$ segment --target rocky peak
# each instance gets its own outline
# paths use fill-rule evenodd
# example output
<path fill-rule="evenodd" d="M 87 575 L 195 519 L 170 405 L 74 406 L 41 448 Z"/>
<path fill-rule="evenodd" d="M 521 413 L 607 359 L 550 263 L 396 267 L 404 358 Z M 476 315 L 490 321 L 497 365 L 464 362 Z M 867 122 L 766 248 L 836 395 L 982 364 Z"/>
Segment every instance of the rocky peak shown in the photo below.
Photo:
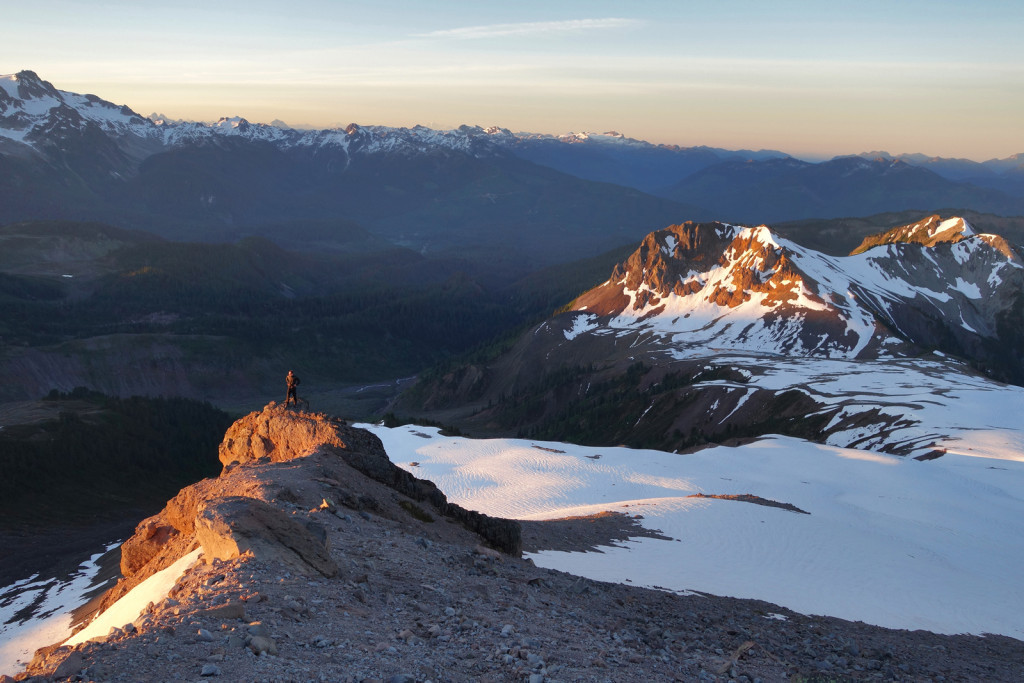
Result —
<path fill-rule="evenodd" d="M 415 477 L 391 463 L 379 439 L 369 432 L 346 425 L 342 419 L 323 414 L 289 410 L 272 402 L 263 409 L 240 418 L 229 428 L 218 452 L 224 468 L 219 477 L 204 480 L 183 489 L 159 513 L 139 523 L 133 536 L 122 545 L 121 569 L 123 577 L 103 598 L 101 609 L 106 609 L 147 578 L 168 567 L 198 548 L 208 560 L 229 560 L 248 554 L 261 561 L 278 562 L 298 572 L 333 577 L 340 571 L 324 533 L 325 515 L 345 507 L 364 514 L 368 511 L 404 524 L 416 524 L 409 510 L 419 510 L 424 519 L 438 517 L 462 527 L 473 538 L 514 556 L 521 553 L 521 532 L 517 522 L 488 517 L 450 503 L 433 483 Z"/>
<path fill-rule="evenodd" d="M 382 444 L 372 433 L 347 427 L 344 421 L 327 415 L 288 411 L 272 402 L 261 411 L 251 413 L 237 420 L 228 430 L 219 448 L 219 459 L 226 468 L 235 465 L 243 465 L 261 461 L 272 462 L 284 462 L 308 456 L 325 449 L 346 449 L 353 448 L 368 451 L 386 457 Z"/>
<path fill-rule="evenodd" d="M 793 265 L 787 251 L 766 226 L 748 228 L 720 223 L 698 223 L 688 222 L 649 234 L 634 253 L 624 262 L 616 266 L 609 281 L 579 298 L 572 308 L 605 315 L 647 310 L 669 296 L 686 297 L 704 291 L 706 300 L 728 307 L 736 307 L 760 293 L 782 302 L 791 288 L 778 286 L 783 280 L 788 285 L 804 279 Z"/>
<path fill-rule="evenodd" d="M 8 78 L 17 83 L 17 94 L 20 99 L 25 100 L 40 99 L 50 97 L 59 99 L 59 94 L 55 87 L 50 83 L 41 79 L 34 71 L 28 70 L 23 70 Z"/>
<path fill-rule="evenodd" d="M 884 232 L 868 236 L 851 254 L 862 253 L 873 247 L 888 244 L 909 243 L 930 247 L 943 243 L 955 243 L 972 236 L 976 234 L 971 225 L 961 217 L 942 218 L 937 214 L 925 218 L 915 223 L 896 227 Z"/>

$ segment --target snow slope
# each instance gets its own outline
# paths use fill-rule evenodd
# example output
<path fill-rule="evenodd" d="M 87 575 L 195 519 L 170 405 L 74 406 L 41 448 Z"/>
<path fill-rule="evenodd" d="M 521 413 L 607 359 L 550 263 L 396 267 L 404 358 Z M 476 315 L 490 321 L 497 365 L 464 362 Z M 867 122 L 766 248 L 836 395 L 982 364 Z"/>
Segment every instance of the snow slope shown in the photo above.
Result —
<path fill-rule="evenodd" d="M 54 578 L 44 578 L 36 575 L 7 586 L 0 588 L 0 675 L 13 675 L 21 666 L 18 662 L 28 662 L 36 649 L 44 645 L 61 641 L 71 634 L 71 615 L 69 611 L 86 602 L 88 593 L 94 588 L 94 580 L 100 569 L 97 561 L 104 553 L 93 554 L 87 561 L 82 563 L 76 572 L 65 580 Z M 111 551 L 118 544 L 112 544 L 105 551 Z M 24 613 L 31 615 L 25 618 Z"/>
<path fill-rule="evenodd" d="M 170 566 L 145 580 L 120 599 L 83 629 L 67 640 L 66 644 L 72 646 L 89 640 L 96 637 L 106 636 L 111 628 L 120 628 L 141 616 L 150 602 L 156 603 L 164 599 L 183 574 L 198 561 L 201 551 L 197 549 L 179 559 Z"/>
<path fill-rule="evenodd" d="M 599 579 L 644 586 L 766 600 L 807 614 L 824 614 L 896 628 L 925 629 L 941 633 L 997 633 L 1024 639 L 1024 592 L 1018 579 L 1024 556 L 1024 444 L 1019 434 L 1001 444 L 962 437 L 963 452 L 926 462 L 772 436 L 738 448 L 715 447 L 688 454 L 533 442 L 513 439 L 476 440 L 441 437 L 435 429 L 409 426 L 393 429 L 365 425 L 380 437 L 393 461 L 419 477 L 433 480 L 453 502 L 485 513 L 524 519 L 548 519 L 613 510 L 642 517 L 643 526 L 660 530 L 673 541 L 644 538 L 598 553 L 541 552 L 532 557 L 537 564 Z M 710 495 L 751 494 L 798 507 L 809 514 L 730 500 L 689 497 L 698 493 Z"/>

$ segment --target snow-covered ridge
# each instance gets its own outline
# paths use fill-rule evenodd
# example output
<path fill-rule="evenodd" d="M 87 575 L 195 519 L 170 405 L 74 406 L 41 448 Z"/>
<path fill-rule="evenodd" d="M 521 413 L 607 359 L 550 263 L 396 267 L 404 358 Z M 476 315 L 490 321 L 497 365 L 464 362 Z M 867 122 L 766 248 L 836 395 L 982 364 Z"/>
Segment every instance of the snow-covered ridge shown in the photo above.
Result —
<path fill-rule="evenodd" d="M 629 138 L 616 131 L 596 132 L 575 132 L 559 135 L 516 132 L 496 126 L 462 126 L 449 130 L 436 130 L 421 126 L 399 127 L 350 125 L 346 127 L 313 130 L 289 128 L 278 120 L 272 124 L 254 123 L 238 116 L 225 117 L 215 122 L 200 122 L 173 120 L 159 113 L 144 118 L 126 106 L 116 105 L 92 95 L 81 95 L 57 89 L 31 70 L 0 76 L 0 144 L 10 141 L 41 152 L 48 146 L 60 149 L 59 137 L 97 127 L 132 158 L 140 159 L 168 148 L 216 142 L 227 138 L 269 143 L 283 149 L 326 150 L 333 149 L 349 154 L 398 153 L 402 154 L 465 153 L 480 157 L 495 154 L 509 154 L 519 146 L 548 141 L 562 145 L 583 145 L 643 152 L 651 150 L 710 152 L 723 152 L 727 155 L 783 157 L 781 152 L 738 150 L 734 152 L 703 147 L 684 148 Z M 146 142 L 138 145 L 139 137 Z"/>
<path fill-rule="evenodd" d="M 106 133 L 117 135 L 131 134 L 145 136 L 151 135 L 152 122 L 140 116 L 126 106 L 118 106 L 92 95 L 84 95 L 57 90 L 49 83 L 38 78 L 34 72 L 24 71 L 17 74 L 0 76 L 0 136 L 20 142 L 27 142 L 33 132 L 41 132 L 58 120 L 74 125 L 86 122 L 97 126 Z"/>
<path fill-rule="evenodd" d="M 487 128 L 464 126 L 451 130 L 436 130 L 420 126 L 410 128 L 398 127 L 350 125 L 344 129 L 298 130 L 251 122 L 239 116 L 225 117 L 213 123 L 154 120 L 141 116 L 126 106 L 119 106 L 92 95 L 82 95 L 57 89 L 29 70 L 0 77 L 0 137 L 38 149 L 46 144 L 48 135 L 59 121 L 62 129 L 81 130 L 93 125 L 114 139 L 129 136 L 146 139 L 165 147 L 202 143 L 224 138 L 236 138 L 270 143 L 282 148 L 339 148 L 348 152 L 368 154 L 383 152 L 415 154 L 442 150 L 457 151 L 477 155 L 495 153 L 501 144 L 509 144 L 516 139 L 510 131 L 496 127 Z"/>

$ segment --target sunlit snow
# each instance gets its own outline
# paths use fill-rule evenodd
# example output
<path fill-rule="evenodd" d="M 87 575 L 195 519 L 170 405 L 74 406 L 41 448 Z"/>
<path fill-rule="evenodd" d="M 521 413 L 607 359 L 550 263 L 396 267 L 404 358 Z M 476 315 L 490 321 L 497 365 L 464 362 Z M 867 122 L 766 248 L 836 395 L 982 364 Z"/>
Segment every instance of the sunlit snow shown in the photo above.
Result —
<path fill-rule="evenodd" d="M 166 596 L 184 572 L 196 563 L 201 552 L 197 549 L 179 559 L 170 566 L 146 579 L 96 618 L 85 628 L 66 641 L 66 645 L 74 645 L 98 637 L 107 635 L 111 628 L 120 628 L 136 620 L 144 611 L 150 602 L 158 602 Z"/>
<path fill-rule="evenodd" d="M 688 454 L 502 439 L 475 440 L 440 436 L 434 428 L 368 426 L 381 438 L 392 460 L 417 476 L 434 481 L 454 503 L 490 514 L 525 519 L 549 519 L 612 510 L 643 517 L 640 523 L 674 540 L 643 538 L 597 553 L 543 551 L 531 556 L 537 564 L 597 579 L 673 590 L 762 599 L 808 614 L 824 614 L 897 628 L 925 629 L 943 633 L 997 633 L 1024 638 L 1024 589 L 1019 586 L 1019 568 L 1024 560 L 1024 457 L 1020 441 L 964 442 L 969 455 L 953 454 L 927 462 L 773 436 L 738 448 L 714 447 Z M 688 497 L 695 494 L 750 494 L 797 506 L 809 515 L 737 501 Z"/>
<path fill-rule="evenodd" d="M 904 255 L 907 244 L 886 244 L 853 256 L 830 257 L 775 235 L 766 227 L 718 226 L 718 235 L 734 241 L 717 263 L 701 273 L 692 268 L 680 279 L 681 285 L 697 287 L 685 294 L 654 292 L 647 281 L 628 289 L 625 276 L 617 284 L 629 302 L 619 314 L 601 323 L 607 332 L 644 331 L 666 339 L 676 354 L 702 354 L 707 348 L 852 359 L 859 357 L 874 340 L 882 351 L 901 342 L 879 334 L 885 330 L 875 322 L 878 315 L 895 329 L 899 323 L 891 318 L 894 304 L 909 301 L 923 302 L 944 311 L 958 299 L 977 300 L 988 296 L 1000 283 L 1000 271 L 1005 267 L 1020 268 L 1017 258 L 987 247 L 985 241 L 960 217 L 921 226 L 920 232 L 963 235 L 965 239 L 946 247 L 946 256 L 931 248 L 921 248 L 925 262 L 908 260 Z M 826 311 L 845 324 L 845 331 L 816 341 L 802 335 L 807 314 Z M 763 256 L 765 248 L 787 256 L 801 276 L 770 280 L 776 271 L 766 269 Z M 752 273 L 762 283 L 769 283 L 769 291 L 737 290 L 740 274 Z M 662 230 L 664 256 L 674 258 L 675 236 Z M 726 304 L 720 303 L 721 293 L 739 294 Z M 978 331 L 977 321 L 963 321 L 964 329 Z M 951 279 L 948 271 L 951 265 L 961 270 Z"/>

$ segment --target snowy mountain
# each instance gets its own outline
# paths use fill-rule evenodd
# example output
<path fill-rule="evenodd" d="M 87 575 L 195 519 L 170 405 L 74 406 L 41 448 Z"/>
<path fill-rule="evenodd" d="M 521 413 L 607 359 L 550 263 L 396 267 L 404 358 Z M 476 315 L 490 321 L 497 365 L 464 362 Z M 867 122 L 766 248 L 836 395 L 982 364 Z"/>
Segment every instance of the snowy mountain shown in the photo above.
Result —
<path fill-rule="evenodd" d="M 152 121 L 137 114 L 126 106 L 118 106 L 93 95 L 82 95 L 58 90 L 50 83 L 41 79 L 33 71 L 22 71 L 17 74 L 0 76 L 0 139 L 23 143 L 39 151 L 45 150 L 48 140 L 58 135 L 69 135 L 75 132 L 82 133 L 93 127 L 109 135 L 159 138 L 158 132 Z"/>
<path fill-rule="evenodd" d="M 225 117 L 211 124 L 142 117 L 127 106 L 119 106 L 92 95 L 82 95 L 57 89 L 32 71 L 23 71 L 16 74 L 0 76 L 0 139 L 8 143 L 22 143 L 39 153 L 47 153 L 56 139 L 85 134 L 94 129 L 113 139 L 121 148 L 128 148 L 140 139 L 150 143 L 142 153 L 146 155 L 182 145 L 212 142 L 222 137 L 274 143 L 279 148 L 335 148 L 362 154 L 393 152 L 406 154 L 423 153 L 436 149 L 446 149 L 482 154 L 493 150 L 492 136 L 511 135 L 506 130 L 466 127 L 450 131 L 438 131 L 419 126 L 410 129 L 377 126 L 361 127 L 353 124 L 344 129 L 306 131 L 250 122 L 241 117 Z"/>
<path fill-rule="evenodd" d="M 942 346 L 942 335 L 996 337 L 998 324 L 1010 311 L 1024 289 L 1024 264 L 1002 237 L 978 234 L 960 217 L 941 222 L 937 215 L 918 224 L 896 228 L 877 239 L 880 246 L 841 258 L 827 256 L 778 237 L 766 227 L 750 228 L 721 224 L 683 224 L 650 234 L 630 259 L 616 268 L 609 281 L 580 297 L 571 308 L 586 313 L 573 319 L 573 332 L 596 325 L 607 331 L 643 331 L 663 337 L 675 351 L 710 347 L 778 354 L 852 358 L 897 356 L 908 342 L 922 348 Z"/>
<path fill-rule="evenodd" d="M 117 144 L 127 147 L 145 139 L 144 155 L 185 145 L 209 143 L 225 138 L 272 143 L 278 149 L 335 149 L 354 155 L 383 153 L 424 154 L 445 150 L 484 156 L 510 152 L 527 159 L 540 155 L 539 149 L 553 147 L 577 151 L 584 147 L 599 148 L 606 154 L 660 154 L 666 157 L 688 157 L 695 168 L 737 158 L 769 158 L 784 156 L 781 152 L 733 151 L 703 147 L 683 148 L 653 144 L 629 138 L 617 133 L 572 133 L 560 136 L 518 133 L 499 127 L 462 126 L 452 130 L 436 130 L 420 126 L 409 128 L 350 124 L 344 128 L 317 130 L 295 129 L 280 125 L 252 123 L 241 117 L 224 117 L 211 124 L 168 119 L 159 113 L 144 118 L 126 106 L 119 106 L 92 95 L 82 95 L 57 89 L 32 71 L 24 71 L 0 77 L 0 139 L 7 143 L 22 143 L 39 153 L 46 153 L 56 137 L 86 134 L 89 129 L 95 129 L 112 138 L 130 138 Z M 580 164 L 545 164 L 571 173 Z M 587 179 L 606 181 L 610 179 L 595 176 Z M 652 187 L 667 184 L 662 180 Z M 664 178 L 663 168 L 657 177 Z"/>
<path fill-rule="evenodd" d="M 512 132 L 498 127 L 462 126 L 453 130 L 435 130 L 421 126 L 411 128 L 350 125 L 343 129 L 301 130 L 280 125 L 254 124 L 241 117 L 225 117 L 212 124 L 171 120 L 158 113 L 144 118 L 126 106 L 119 106 L 92 95 L 82 95 L 57 89 L 32 71 L 24 71 L 0 77 L 0 139 L 7 143 L 23 143 L 38 152 L 45 152 L 55 136 L 80 135 L 94 127 L 110 137 L 149 141 L 144 151 L 150 154 L 177 146 L 214 141 L 221 137 L 268 142 L 282 149 L 299 148 L 333 148 L 356 154 L 392 153 L 423 154 L 439 150 L 456 151 L 480 156 L 508 151 L 527 159 L 543 154 L 541 148 L 579 151 L 582 147 L 599 148 L 606 154 L 646 154 L 641 163 L 650 163 L 652 154 L 665 158 L 688 158 L 688 167 L 696 168 L 731 159 L 760 159 L 784 156 L 781 152 L 713 149 L 705 147 L 683 148 L 653 144 L 629 138 L 617 133 L 573 133 L 559 136 Z M 546 164 L 569 173 L 580 164 L 566 161 Z M 667 184 L 661 168 L 655 187 Z M 599 175 L 587 179 L 612 181 Z"/>
<path fill-rule="evenodd" d="M 953 424 L 972 429 L 967 412 L 950 408 L 941 419 L 922 421 L 913 406 L 936 401 L 946 406 L 950 393 L 998 391 L 1000 384 L 971 372 L 964 361 L 1007 381 L 1024 382 L 1024 333 L 1020 313 L 1024 304 L 1024 263 L 1000 237 L 975 234 L 966 220 L 937 218 L 893 230 L 865 253 L 833 258 L 780 238 L 765 226 L 754 228 L 717 223 L 677 225 L 650 234 L 605 283 L 583 294 L 562 312 L 522 336 L 511 350 L 484 365 L 473 365 L 422 381 L 398 406 L 410 412 L 434 413 L 463 427 L 597 444 L 619 443 L 670 450 L 741 437 L 781 433 L 849 447 L 863 447 L 917 457 L 941 455 L 941 434 Z"/>

